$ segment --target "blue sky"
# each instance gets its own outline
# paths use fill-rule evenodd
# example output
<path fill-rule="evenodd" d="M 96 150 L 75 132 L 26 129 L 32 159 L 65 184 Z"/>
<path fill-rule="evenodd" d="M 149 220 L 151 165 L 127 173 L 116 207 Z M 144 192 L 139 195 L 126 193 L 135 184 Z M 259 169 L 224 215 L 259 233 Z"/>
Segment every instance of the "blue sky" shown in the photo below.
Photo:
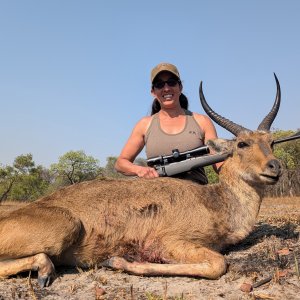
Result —
<path fill-rule="evenodd" d="M 180 71 L 184 86 L 184 93 L 189 97 L 191 111 L 203 113 L 198 96 L 199 83 L 202 79 L 206 100 L 216 112 L 250 129 L 255 129 L 272 106 L 276 92 L 276 87 L 273 72 L 277 73 L 282 89 L 282 103 L 278 116 L 273 124 L 274 129 L 299 129 L 300 71 L 300 44 L 299 40 L 300 18 L 300 1 L 294 0 L 206 0 L 192 0 L 178 1 L 160 0 L 144 1 L 140 0 L 80 1 L 31 1 L 1 0 L 0 5 L 0 71 L 1 135 L 0 164 L 11 164 L 17 155 L 32 153 L 34 161 L 47 167 L 58 161 L 58 157 L 71 150 L 82 150 L 100 160 L 100 165 L 105 165 L 107 156 L 118 156 L 137 120 L 149 113 L 152 100 L 150 93 L 150 70 L 157 64 L 164 61 L 176 64 Z M 216 125 L 219 137 L 230 138 L 231 134 Z"/>

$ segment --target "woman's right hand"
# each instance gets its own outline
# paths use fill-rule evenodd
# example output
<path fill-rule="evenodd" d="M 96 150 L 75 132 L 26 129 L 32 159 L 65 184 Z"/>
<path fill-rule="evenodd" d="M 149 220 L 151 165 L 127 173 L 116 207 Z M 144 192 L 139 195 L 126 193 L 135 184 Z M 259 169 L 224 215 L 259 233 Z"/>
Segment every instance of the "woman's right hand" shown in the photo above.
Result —
<path fill-rule="evenodd" d="M 154 168 L 148 167 L 139 166 L 139 167 L 136 172 L 137 176 L 141 178 L 147 178 L 147 179 L 151 178 L 155 178 L 159 177 L 159 175 L 158 173 Z"/>

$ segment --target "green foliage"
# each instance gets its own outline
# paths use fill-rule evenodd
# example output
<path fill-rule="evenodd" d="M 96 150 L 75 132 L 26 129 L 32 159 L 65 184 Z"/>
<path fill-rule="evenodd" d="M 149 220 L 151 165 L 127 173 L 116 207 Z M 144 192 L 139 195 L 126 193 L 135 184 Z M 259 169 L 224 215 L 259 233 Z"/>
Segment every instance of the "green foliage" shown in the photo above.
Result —
<path fill-rule="evenodd" d="M 101 170 L 98 164 L 98 160 L 91 156 L 87 156 L 83 151 L 70 151 L 65 154 L 59 158 L 59 163 L 50 165 L 50 171 L 54 174 L 56 178 L 60 183 L 59 185 L 65 185 L 78 183 L 83 181 L 95 179 L 98 175 Z"/>
<path fill-rule="evenodd" d="M 114 168 L 115 163 L 117 159 L 117 157 L 109 156 L 111 157 L 107 157 L 106 161 L 106 165 L 103 171 L 104 171 L 104 176 L 109 177 L 116 177 L 118 174 Z"/>
<path fill-rule="evenodd" d="M 9 195 L 10 192 L 13 186 L 13 185 L 17 178 L 17 174 L 15 169 L 13 167 L 9 166 L 1 166 L 0 169 L 0 202 L 4 200 L 8 199 Z"/>
<path fill-rule="evenodd" d="M 21 155 L 15 158 L 13 166 L 0 167 L 0 202 L 7 199 L 18 200 L 32 200 L 36 199 L 45 193 L 49 185 L 50 181 L 48 176 L 44 176 L 48 173 L 41 165 L 36 167 L 34 162 L 32 159 L 32 154 L 27 154 L 25 155 Z"/>
<path fill-rule="evenodd" d="M 281 160 L 281 161 L 287 169 L 294 169 L 299 168 L 300 164 L 300 139 L 296 139 L 298 140 L 290 141 L 274 145 L 274 155 Z M 274 141 L 275 140 L 289 136 L 293 135 L 293 134 L 297 132 L 291 130 L 287 131 L 279 130 L 277 130 L 273 132 Z"/>
<path fill-rule="evenodd" d="M 209 165 L 211 166 L 207 166 L 204 168 L 205 170 L 206 175 L 208 179 L 208 183 L 210 184 L 217 183 L 219 180 L 218 176 L 213 167 L 213 166 Z"/>
<path fill-rule="evenodd" d="M 117 157 L 109 156 L 111 157 L 107 157 L 107 162 L 105 167 L 104 167 L 102 175 L 106 176 L 104 177 L 115 178 L 121 178 L 125 176 L 117 172 L 114 167 L 115 163 L 116 163 Z"/>
<path fill-rule="evenodd" d="M 23 174 L 29 174 L 32 169 L 35 165 L 34 161 L 32 160 L 33 158 L 31 153 L 25 155 L 21 155 L 15 158 L 13 165 L 13 167 Z"/>
<path fill-rule="evenodd" d="M 116 171 L 114 166 L 118 157 L 110 156 L 111 157 L 107 157 L 107 162 L 105 167 L 103 168 L 102 173 L 101 175 L 106 177 L 113 178 L 122 178 L 126 177 L 126 176 Z M 142 166 L 147 166 L 147 163 L 145 159 L 143 158 L 138 157 L 134 162 L 136 164 Z"/>
<path fill-rule="evenodd" d="M 15 183 L 11 191 L 10 198 L 16 200 L 34 200 L 44 195 L 49 187 L 50 181 L 44 175 L 47 171 L 40 166 L 36 168 L 32 168 L 28 174 L 22 174 Z"/>

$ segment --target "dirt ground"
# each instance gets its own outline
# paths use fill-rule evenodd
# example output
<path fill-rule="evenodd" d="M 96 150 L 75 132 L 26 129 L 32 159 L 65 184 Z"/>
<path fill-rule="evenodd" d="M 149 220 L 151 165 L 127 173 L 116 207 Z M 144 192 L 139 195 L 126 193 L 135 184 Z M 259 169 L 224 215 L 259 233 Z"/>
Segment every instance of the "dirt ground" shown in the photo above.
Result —
<path fill-rule="evenodd" d="M 241 243 L 227 250 L 224 254 L 228 260 L 229 266 L 228 272 L 218 280 L 210 280 L 181 277 L 145 277 L 129 275 L 124 273 L 103 268 L 86 270 L 76 269 L 57 269 L 57 277 L 50 287 L 42 289 L 37 285 L 36 274 L 25 273 L 8 279 L 0 279 L 0 300 L 13 299 L 94 299 L 145 299 L 149 300 L 170 299 L 179 300 L 209 299 L 213 300 L 222 299 L 235 300 L 252 299 L 300 299 L 300 276 L 299 272 L 300 256 L 299 234 L 300 228 L 300 197 L 288 198 L 264 199 L 256 226 L 251 235 Z"/>

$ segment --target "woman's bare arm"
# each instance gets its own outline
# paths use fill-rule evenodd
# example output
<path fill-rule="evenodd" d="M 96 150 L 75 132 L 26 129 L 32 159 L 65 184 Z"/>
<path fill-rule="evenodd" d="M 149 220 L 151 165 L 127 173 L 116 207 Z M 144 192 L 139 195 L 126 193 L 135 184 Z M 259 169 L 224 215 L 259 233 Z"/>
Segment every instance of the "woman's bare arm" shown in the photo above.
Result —
<path fill-rule="evenodd" d="M 159 176 L 154 168 L 148 167 L 139 166 L 133 163 L 135 159 L 141 151 L 145 145 L 144 141 L 144 137 L 151 120 L 151 117 L 145 117 L 138 122 L 135 126 L 130 136 L 120 154 L 117 160 L 115 165 L 115 169 L 119 172 L 125 175 L 135 175 L 139 177 L 148 178 L 154 178 Z"/>

